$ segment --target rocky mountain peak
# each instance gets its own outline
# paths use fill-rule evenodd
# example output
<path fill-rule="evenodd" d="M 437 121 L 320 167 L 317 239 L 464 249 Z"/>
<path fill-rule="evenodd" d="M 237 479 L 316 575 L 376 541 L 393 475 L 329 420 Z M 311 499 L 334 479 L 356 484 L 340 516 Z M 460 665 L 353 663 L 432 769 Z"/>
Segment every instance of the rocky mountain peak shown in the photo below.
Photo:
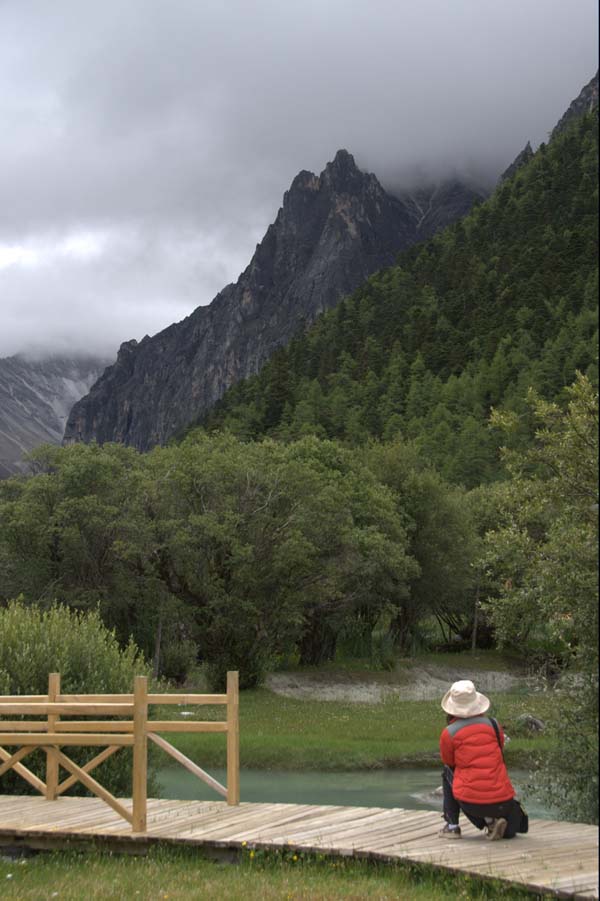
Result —
<path fill-rule="evenodd" d="M 578 96 L 574 99 L 553 130 L 551 134 L 551 139 L 566 129 L 574 118 L 576 118 L 593 109 L 598 107 L 599 99 L 599 72 L 597 71 L 590 81 L 583 87 Z"/>
<path fill-rule="evenodd" d="M 375 176 L 364 172 L 357 167 L 353 155 L 344 149 L 339 149 L 333 160 L 327 164 L 320 177 L 322 184 L 330 189 L 339 193 L 350 193 L 359 191 L 363 187 L 369 186 L 374 181 L 380 187 Z"/>
<path fill-rule="evenodd" d="M 499 181 L 502 182 L 511 178 L 523 165 L 527 164 L 534 154 L 529 140 L 515 159 L 500 176 Z"/>
<path fill-rule="evenodd" d="M 363 283 L 370 274 L 393 263 L 399 251 L 456 218 L 456 211 L 465 212 L 473 198 L 469 193 L 465 205 L 458 201 L 454 185 L 450 194 L 441 191 L 423 200 L 427 208 L 415 213 L 415 204 L 387 194 L 374 175 L 360 171 L 351 153 L 341 148 L 318 176 L 304 169 L 293 180 L 275 220 L 256 249 L 251 262 L 235 284 L 226 286 L 208 306 L 198 307 L 188 318 L 141 342 L 126 342 L 121 346 L 116 364 L 108 369 L 87 396 L 73 407 L 65 430 L 65 441 L 120 441 L 143 450 L 169 439 L 212 407 L 230 385 L 257 372 L 278 347 L 289 342 L 296 333 Z"/>
<path fill-rule="evenodd" d="M 353 155 L 344 149 L 339 149 L 336 153 L 332 161 L 328 162 L 324 170 L 323 175 L 330 178 L 351 178 L 356 176 L 365 177 L 356 165 Z"/>
<path fill-rule="evenodd" d="M 362 186 L 369 186 L 374 182 L 383 191 L 374 175 L 361 171 L 356 164 L 353 155 L 344 149 L 340 149 L 326 166 L 319 176 L 309 170 L 302 170 L 293 180 L 289 190 L 284 197 L 284 207 L 287 200 L 297 194 L 325 191 L 336 193 L 355 193 L 360 192 Z"/>

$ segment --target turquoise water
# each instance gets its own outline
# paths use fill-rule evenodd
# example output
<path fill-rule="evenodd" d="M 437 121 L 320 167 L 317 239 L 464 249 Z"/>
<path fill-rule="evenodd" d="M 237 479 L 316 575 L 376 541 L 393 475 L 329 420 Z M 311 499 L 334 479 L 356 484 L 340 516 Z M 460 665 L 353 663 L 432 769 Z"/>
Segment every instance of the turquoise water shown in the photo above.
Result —
<path fill-rule="evenodd" d="M 240 771 L 240 795 L 242 801 L 270 803 L 296 803 L 322 805 L 397 807 L 412 809 L 442 809 L 441 797 L 431 795 L 441 784 L 441 769 L 403 768 L 392 770 L 386 769 L 370 771 L 338 772 L 283 772 L 246 769 Z M 204 783 L 180 766 L 171 766 L 158 771 L 161 797 L 189 800 L 217 800 L 221 797 Z M 556 811 L 528 796 L 523 788 L 528 778 L 527 771 L 511 769 L 510 776 L 519 798 L 523 801 L 530 816 L 537 817 L 558 818 Z M 226 783 L 226 770 L 215 769 L 208 772 L 222 784 Z"/>

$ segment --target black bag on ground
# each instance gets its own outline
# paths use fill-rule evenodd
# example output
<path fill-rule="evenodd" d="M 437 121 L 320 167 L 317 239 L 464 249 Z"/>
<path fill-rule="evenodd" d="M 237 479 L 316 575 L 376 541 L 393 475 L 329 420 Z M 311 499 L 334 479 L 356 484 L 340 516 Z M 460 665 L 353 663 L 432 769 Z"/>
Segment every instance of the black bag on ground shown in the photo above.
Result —
<path fill-rule="evenodd" d="M 518 810 L 518 825 L 516 828 L 516 832 L 521 833 L 528 833 L 529 824 L 528 815 L 518 800 L 514 797 L 513 803 Z M 499 747 L 503 756 L 503 752 L 502 743 L 500 737 L 498 725 L 494 719 L 490 717 L 490 720 L 495 732 Z"/>
<path fill-rule="evenodd" d="M 518 800 L 514 799 L 514 803 L 519 807 L 520 815 L 519 824 L 516 831 L 519 833 L 528 833 L 529 823 L 528 815 Z"/>

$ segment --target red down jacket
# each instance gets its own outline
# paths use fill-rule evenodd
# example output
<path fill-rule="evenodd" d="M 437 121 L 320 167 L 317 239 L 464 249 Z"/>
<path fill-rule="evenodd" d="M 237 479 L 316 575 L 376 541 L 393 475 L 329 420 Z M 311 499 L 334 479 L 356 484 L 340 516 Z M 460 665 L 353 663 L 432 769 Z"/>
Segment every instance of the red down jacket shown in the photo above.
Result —
<path fill-rule="evenodd" d="M 496 734 L 489 717 L 481 715 L 467 718 L 455 718 L 443 731 L 440 738 L 440 750 L 442 761 L 454 770 L 452 790 L 457 800 L 473 804 L 493 804 L 512 799 L 515 793 L 507 772 Z M 501 741 L 504 745 L 504 733 L 499 725 Z"/>

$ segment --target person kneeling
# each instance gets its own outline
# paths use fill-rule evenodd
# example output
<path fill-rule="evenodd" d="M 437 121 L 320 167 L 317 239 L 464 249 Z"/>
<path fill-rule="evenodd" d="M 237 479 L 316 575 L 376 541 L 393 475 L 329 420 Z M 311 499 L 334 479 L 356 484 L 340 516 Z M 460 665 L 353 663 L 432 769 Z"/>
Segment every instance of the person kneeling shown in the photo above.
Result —
<path fill-rule="evenodd" d="M 479 830 L 486 830 L 486 837 L 492 841 L 512 837 L 520 830 L 524 813 L 517 800 L 503 758 L 504 732 L 492 717 L 483 716 L 490 706 L 489 698 L 477 691 L 471 680 L 462 680 L 453 684 L 442 700 L 441 707 L 447 715 L 447 725 L 440 736 L 440 752 L 444 768 L 442 775 L 443 797 L 443 814 L 446 824 L 439 834 L 443 838 L 455 839 L 461 837 L 459 818 L 461 811 Z"/>

